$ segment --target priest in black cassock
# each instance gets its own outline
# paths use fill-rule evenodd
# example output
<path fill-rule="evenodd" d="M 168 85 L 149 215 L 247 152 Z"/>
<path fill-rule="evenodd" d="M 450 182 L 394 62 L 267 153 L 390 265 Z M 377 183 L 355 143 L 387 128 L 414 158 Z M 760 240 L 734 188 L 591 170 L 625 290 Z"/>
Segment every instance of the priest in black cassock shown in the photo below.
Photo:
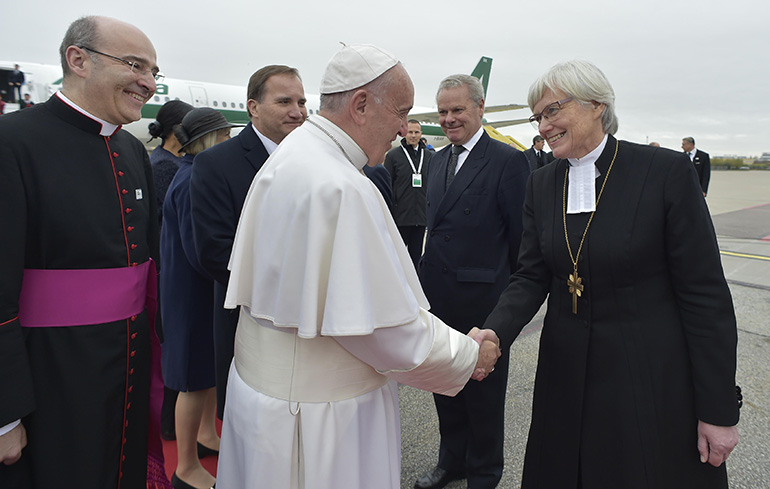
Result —
<path fill-rule="evenodd" d="M 0 219 L 3 229 L 0 251 L 0 460 L 0 488 L 122 488 L 167 487 L 157 424 L 151 422 L 151 386 L 162 388 L 162 384 L 152 383 L 153 346 L 157 346 L 150 303 L 156 276 L 151 260 L 158 257 L 158 218 L 150 161 L 142 144 L 120 127 L 140 118 L 142 106 L 154 94 L 159 76 L 153 44 L 138 28 L 108 17 L 84 17 L 71 24 L 59 49 L 64 73 L 62 90 L 43 103 L 0 119 Z"/>
<path fill-rule="evenodd" d="M 556 65 L 530 87 L 529 105 L 535 114 L 530 119 L 551 147 L 557 160 L 530 175 L 523 211 L 523 229 L 518 268 L 483 327 L 497 331 L 504 351 L 548 298 L 540 345 L 531 424 L 523 471 L 522 489 L 607 488 L 642 489 L 727 488 L 725 461 L 738 441 L 739 401 L 735 384 L 737 330 L 732 300 L 723 274 L 714 228 L 692 165 L 681 153 L 617 140 L 613 136 L 618 126 L 614 110 L 614 91 L 601 71 L 590 63 L 574 61 Z"/>

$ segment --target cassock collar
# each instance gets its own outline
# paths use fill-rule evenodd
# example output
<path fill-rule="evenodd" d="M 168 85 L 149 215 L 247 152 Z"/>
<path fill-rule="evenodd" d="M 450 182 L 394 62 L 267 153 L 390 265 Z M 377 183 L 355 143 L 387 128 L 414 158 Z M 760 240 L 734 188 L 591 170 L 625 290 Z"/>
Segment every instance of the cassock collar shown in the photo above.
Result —
<path fill-rule="evenodd" d="M 259 138 L 268 154 L 269 155 L 273 153 L 277 147 L 279 143 L 276 143 L 262 134 L 256 127 L 252 122 L 251 128 L 252 127 L 254 131 Z"/>
<path fill-rule="evenodd" d="M 100 124 L 99 135 L 102 136 L 108 137 L 112 136 L 122 128 L 122 125 L 116 125 L 103 120 L 91 114 L 80 107 L 67 97 L 60 91 L 54 94 L 63 102 L 80 113 L 96 122 Z"/>
<path fill-rule="evenodd" d="M 323 138 L 328 139 L 331 144 L 337 143 L 344 154 L 357 169 L 361 171 L 368 161 L 368 157 L 356 142 L 346 133 L 340 128 L 329 120 L 317 114 L 312 117 L 312 122 L 321 128 L 316 127 L 312 124 L 307 125 L 310 129 L 320 132 Z M 329 133 L 325 135 L 324 130 Z"/>

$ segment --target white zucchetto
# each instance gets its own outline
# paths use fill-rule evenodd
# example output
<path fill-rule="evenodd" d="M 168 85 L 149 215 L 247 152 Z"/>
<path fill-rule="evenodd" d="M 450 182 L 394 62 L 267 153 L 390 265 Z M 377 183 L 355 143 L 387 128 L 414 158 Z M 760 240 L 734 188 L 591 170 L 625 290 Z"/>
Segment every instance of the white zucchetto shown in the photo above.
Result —
<path fill-rule="evenodd" d="M 372 45 L 354 45 L 346 46 L 332 57 L 321 80 L 320 91 L 321 95 L 346 92 L 363 86 L 377 78 L 398 63 L 397 59 L 389 53 Z"/>

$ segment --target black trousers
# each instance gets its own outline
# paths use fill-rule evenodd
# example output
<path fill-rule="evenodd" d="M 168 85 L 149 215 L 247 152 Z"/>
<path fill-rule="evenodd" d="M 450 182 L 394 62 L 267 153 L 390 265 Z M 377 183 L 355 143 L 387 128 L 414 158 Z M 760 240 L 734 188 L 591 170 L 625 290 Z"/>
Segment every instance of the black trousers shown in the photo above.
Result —
<path fill-rule="evenodd" d="M 407 248 L 416 270 L 423 251 L 423 246 L 425 234 L 425 226 L 421 225 L 414 226 L 398 226 L 398 229 Z"/>
<path fill-rule="evenodd" d="M 509 350 L 504 350 L 493 371 L 482 383 L 470 379 L 463 390 L 454 397 L 450 397 L 434 394 L 441 436 L 438 466 L 450 472 L 467 477 L 468 489 L 491 489 L 496 488 L 502 476 L 504 453 L 504 413 L 508 374 Z"/>

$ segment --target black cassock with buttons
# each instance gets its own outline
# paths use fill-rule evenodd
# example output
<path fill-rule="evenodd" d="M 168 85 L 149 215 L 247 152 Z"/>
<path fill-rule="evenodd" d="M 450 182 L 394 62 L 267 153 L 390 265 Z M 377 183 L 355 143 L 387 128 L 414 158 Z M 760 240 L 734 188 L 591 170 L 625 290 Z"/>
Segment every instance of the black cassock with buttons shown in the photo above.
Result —
<path fill-rule="evenodd" d="M 0 358 L 0 428 L 20 418 L 27 431 L 28 443 L 18 464 L 0 467 L 0 487 L 140 488 L 146 485 L 148 431 L 150 351 L 150 326 L 146 312 L 111 323 L 70 327 L 22 328 L 18 321 L 18 303 L 24 269 L 88 269 L 136 266 L 158 256 L 158 219 L 150 162 L 142 143 L 122 129 L 110 136 L 100 136 L 101 124 L 82 114 L 54 95 L 44 104 L 0 118 Z"/>

